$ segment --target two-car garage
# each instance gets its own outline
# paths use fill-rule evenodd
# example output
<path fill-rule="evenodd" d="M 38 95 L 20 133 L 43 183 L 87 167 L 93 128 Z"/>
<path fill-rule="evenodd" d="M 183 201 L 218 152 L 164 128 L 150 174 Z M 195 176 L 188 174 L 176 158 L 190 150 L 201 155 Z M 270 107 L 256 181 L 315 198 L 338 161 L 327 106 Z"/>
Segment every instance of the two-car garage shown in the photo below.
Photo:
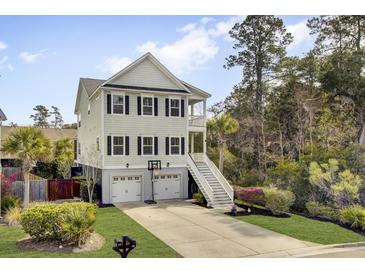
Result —
<path fill-rule="evenodd" d="M 132 176 L 116 176 L 112 175 L 111 178 L 111 203 L 126 202 L 130 202 L 147 200 L 152 198 L 152 189 L 150 176 L 144 176 L 140 175 Z M 176 199 L 181 198 L 181 174 L 162 174 L 154 177 L 154 182 L 153 187 L 155 200 Z M 146 177 L 146 181 L 147 182 L 143 183 L 143 178 Z M 146 187 L 146 185 L 150 185 L 150 188 Z"/>

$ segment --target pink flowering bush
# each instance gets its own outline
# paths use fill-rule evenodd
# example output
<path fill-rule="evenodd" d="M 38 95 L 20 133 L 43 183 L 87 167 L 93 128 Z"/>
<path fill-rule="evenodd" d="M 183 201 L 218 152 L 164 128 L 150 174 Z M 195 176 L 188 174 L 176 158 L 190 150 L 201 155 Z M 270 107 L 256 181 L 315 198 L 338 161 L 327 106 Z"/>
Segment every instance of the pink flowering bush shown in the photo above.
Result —
<path fill-rule="evenodd" d="M 11 194 L 13 188 L 13 184 L 18 174 L 14 173 L 9 176 L 10 177 L 5 177 L 5 175 L 4 174 L 0 174 L 1 178 L 1 195 L 3 196 Z"/>
<path fill-rule="evenodd" d="M 250 205 L 254 205 L 255 204 L 260 205 L 264 205 L 265 203 L 265 196 L 262 188 L 256 187 L 235 187 L 234 192 L 235 190 L 235 197 L 240 200 Z"/>

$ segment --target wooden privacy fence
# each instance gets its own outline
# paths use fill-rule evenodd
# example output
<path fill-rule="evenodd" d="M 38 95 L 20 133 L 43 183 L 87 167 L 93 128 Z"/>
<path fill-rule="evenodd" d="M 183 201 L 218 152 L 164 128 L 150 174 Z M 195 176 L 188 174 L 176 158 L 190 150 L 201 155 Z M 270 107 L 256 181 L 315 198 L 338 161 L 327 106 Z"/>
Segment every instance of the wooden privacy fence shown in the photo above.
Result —
<path fill-rule="evenodd" d="M 30 201 L 46 201 L 48 200 L 47 181 L 46 179 L 42 179 L 40 180 L 30 180 L 30 190 L 29 195 Z M 18 197 L 23 200 L 24 196 L 24 185 L 25 185 L 24 181 L 15 181 L 13 184 L 12 194 Z"/>
<path fill-rule="evenodd" d="M 48 180 L 48 198 L 51 202 L 52 201 L 63 199 L 72 199 L 75 197 L 80 197 L 80 184 L 77 182 L 71 179 L 58 179 L 56 180 Z"/>

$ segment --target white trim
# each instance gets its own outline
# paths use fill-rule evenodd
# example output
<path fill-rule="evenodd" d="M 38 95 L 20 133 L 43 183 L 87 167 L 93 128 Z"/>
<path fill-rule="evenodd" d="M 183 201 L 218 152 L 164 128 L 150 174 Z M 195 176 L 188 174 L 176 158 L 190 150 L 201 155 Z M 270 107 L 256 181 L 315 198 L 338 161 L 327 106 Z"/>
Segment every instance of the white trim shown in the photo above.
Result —
<path fill-rule="evenodd" d="M 182 135 L 181 137 L 177 136 L 169 136 L 169 150 L 170 156 L 182 156 L 181 151 L 181 141 Z M 171 139 L 174 138 L 178 138 L 179 140 L 179 153 L 177 154 L 173 154 L 170 152 L 172 152 L 171 148 L 172 144 Z"/>
<path fill-rule="evenodd" d="M 141 137 L 141 155 L 138 156 L 148 156 L 146 157 L 154 156 L 154 137 L 156 136 L 148 135 L 140 135 Z M 146 137 L 152 138 L 152 153 L 150 154 L 144 154 L 143 147 L 144 149 L 144 143 L 143 138 Z"/>
<path fill-rule="evenodd" d="M 111 155 L 107 155 L 110 156 L 115 157 L 119 157 L 126 156 L 125 153 L 125 146 L 126 148 L 125 141 L 125 135 L 110 135 L 112 140 L 111 141 Z M 123 137 L 123 154 L 119 154 L 115 155 L 114 152 L 114 137 Z M 120 146 L 122 145 L 118 145 L 116 146 Z"/>
<path fill-rule="evenodd" d="M 146 117 L 153 117 L 155 116 L 154 101 L 155 96 L 154 95 L 150 95 L 143 94 L 139 95 L 141 96 L 141 116 Z M 144 108 L 143 102 L 143 98 L 152 98 L 152 113 L 153 114 L 149 115 L 144 114 L 144 111 L 143 106 Z"/>
<path fill-rule="evenodd" d="M 125 112 L 125 92 L 116 92 L 114 91 L 110 93 L 111 95 L 111 113 L 109 114 L 114 115 L 120 116 L 125 115 L 126 115 Z M 122 96 L 123 98 L 123 113 L 114 113 L 114 109 L 113 96 Z M 118 105 L 120 105 L 119 103 Z"/>
<path fill-rule="evenodd" d="M 173 92 L 155 91 L 151 91 L 146 90 L 142 91 L 145 93 L 149 93 L 154 94 L 168 96 L 172 95 L 177 96 L 192 96 L 192 94 L 188 93 L 184 93 L 184 94 L 177 92 Z M 128 89 L 109 87 L 102 87 L 102 89 L 106 90 L 115 91 L 132 93 L 141 94 L 141 90 L 135 89 Z"/>
<path fill-rule="evenodd" d="M 181 117 L 181 97 L 178 98 L 173 96 L 169 96 L 168 99 L 169 97 L 169 116 L 172 118 L 185 118 L 185 114 L 184 117 Z M 171 109 L 172 107 L 171 100 L 177 100 L 180 102 L 178 103 L 179 109 L 179 115 L 177 116 L 172 116 L 171 113 L 172 115 Z M 176 107 L 173 108 L 176 109 Z"/>
<path fill-rule="evenodd" d="M 101 101 L 100 99 L 101 109 L 101 120 L 100 133 L 100 137 L 101 151 L 102 157 L 101 162 L 102 168 L 104 168 L 105 160 L 105 148 L 104 141 L 105 137 L 104 126 L 105 117 L 104 108 L 104 98 L 105 94 L 103 91 L 100 95 Z"/>

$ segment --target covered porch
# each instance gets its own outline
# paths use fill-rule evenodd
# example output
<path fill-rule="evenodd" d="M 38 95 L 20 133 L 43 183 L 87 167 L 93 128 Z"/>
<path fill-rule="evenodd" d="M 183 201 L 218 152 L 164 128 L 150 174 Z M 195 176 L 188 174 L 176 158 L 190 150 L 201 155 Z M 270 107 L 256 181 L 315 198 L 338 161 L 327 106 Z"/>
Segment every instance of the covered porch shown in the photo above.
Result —
<path fill-rule="evenodd" d="M 206 154 L 206 124 L 207 120 L 206 109 L 206 99 L 200 98 L 191 98 L 188 102 L 189 109 L 188 126 L 188 130 L 189 154 Z"/>

